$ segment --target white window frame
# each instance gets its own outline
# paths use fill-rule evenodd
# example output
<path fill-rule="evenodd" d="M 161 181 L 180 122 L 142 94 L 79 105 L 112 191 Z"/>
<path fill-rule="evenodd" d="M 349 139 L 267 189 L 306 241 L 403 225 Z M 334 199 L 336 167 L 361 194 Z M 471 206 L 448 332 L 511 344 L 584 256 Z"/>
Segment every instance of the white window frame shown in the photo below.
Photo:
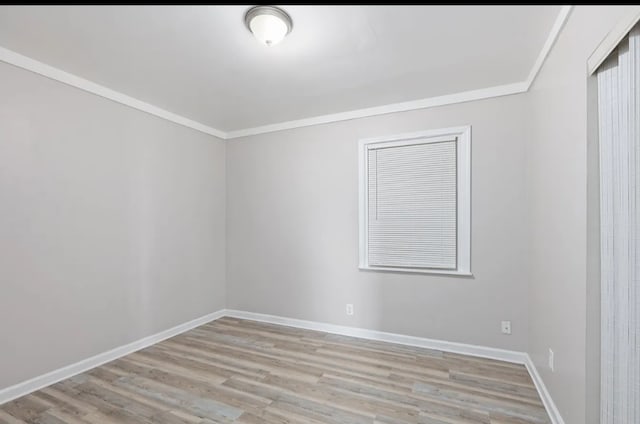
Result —
<path fill-rule="evenodd" d="M 363 139 L 359 140 L 359 268 L 363 270 L 384 271 L 390 271 L 427 274 L 440 274 L 464 276 L 471 276 L 471 140 L 471 125 L 431 130 L 388 136 Z M 457 268 L 452 270 L 445 269 L 389 267 L 370 266 L 368 260 L 368 151 L 371 146 L 380 147 L 411 145 L 442 141 L 443 137 L 455 137 L 457 141 Z"/>

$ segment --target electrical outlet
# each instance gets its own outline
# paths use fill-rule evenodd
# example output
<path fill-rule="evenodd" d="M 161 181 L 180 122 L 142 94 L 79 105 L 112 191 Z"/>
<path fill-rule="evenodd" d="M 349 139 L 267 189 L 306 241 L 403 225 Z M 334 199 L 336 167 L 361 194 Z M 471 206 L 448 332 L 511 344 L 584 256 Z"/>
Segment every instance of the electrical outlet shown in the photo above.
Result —
<path fill-rule="evenodd" d="M 511 334 L 511 321 L 502 321 L 501 326 L 501 330 L 503 334 Z"/>
<path fill-rule="evenodd" d="M 549 348 L 549 352 L 548 363 L 549 367 L 553 373 L 554 371 L 554 354 L 553 350 Z"/>
<path fill-rule="evenodd" d="M 354 308 L 353 304 L 346 304 L 346 314 L 349 315 L 354 315 Z"/>

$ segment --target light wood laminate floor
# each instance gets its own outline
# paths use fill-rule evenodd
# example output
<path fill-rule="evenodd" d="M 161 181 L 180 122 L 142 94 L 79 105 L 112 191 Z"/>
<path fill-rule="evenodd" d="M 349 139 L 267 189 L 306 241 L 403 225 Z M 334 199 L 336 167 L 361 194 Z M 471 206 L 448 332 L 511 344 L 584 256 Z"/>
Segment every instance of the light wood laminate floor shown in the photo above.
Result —
<path fill-rule="evenodd" d="M 226 317 L 0 406 L 0 423 L 232 423 L 346 423 L 351 424 L 444 423 L 526 424 L 550 422 L 525 366 L 431 350 L 347 337 Z"/>

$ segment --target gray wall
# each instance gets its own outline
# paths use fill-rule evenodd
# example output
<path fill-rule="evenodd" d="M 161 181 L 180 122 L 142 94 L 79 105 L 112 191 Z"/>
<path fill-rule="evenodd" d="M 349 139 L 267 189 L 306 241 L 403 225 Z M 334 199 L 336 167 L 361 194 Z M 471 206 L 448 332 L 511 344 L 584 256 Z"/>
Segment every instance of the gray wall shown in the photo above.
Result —
<path fill-rule="evenodd" d="M 225 158 L 223 141 L 0 62 L 0 389 L 223 308 L 225 304 Z"/>
<path fill-rule="evenodd" d="M 452 341 L 525 351 L 527 347 L 527 286 L 525 160 L 524 156 L 527 133 L 522 129 L 527 110 L 525 94 L 462 104 L 322 125 L 232 140 L 227 145 L 228 308 L 237 309 Z M 358 170 L 357 143 L 360 138 L 463 125 L 472 124 L 472 278 L 363 271 L 358 270 Z M 512 336 L 501 335 L 500 320 L 512 320 Z M 355 304 L 355 316 L 345 315 L 345 303 Z"/>
<path fill-rule="evenodd" d="M 576 6 L 530 93 L 455 105 L 329 124 L 232 140 L 226 147 L 226 187 L 224 143 L 214 138 L 10 66 L 0 63 L 0 353 L 0 389 L 225 307 L 529 352 L 567 423 L 597 423 L 599 326 L 598 287 L 597 144 L 592 120 L 587 126 L 587 104 L 593 109 L 593 96 L 588 102 L 586 58 L 621 17 L 638 6 L 612 7 Z M 358 271 L 357 139 L 361 138 L 467 124 L 472 124 L 472 263 L 474 278 Z M 513 336 L 500 335 L 499 323 L 504 319 L 512 320 Z M 547 368 L 548 347 L 556 352 L 556 372 Z M 345 303 L 355 303 L 355 316 L 345 315 Z M 225 213 L 228 233 L 225 258 Z"/>
<path fill-rule="evenodd" d="M 530 198 L 529 227 L 531 247 L 531 278 L 529 295 L 530 327 L 529 351 L 566 424 L 597 423 L 597 361 L 599 312 L 596 295 L 598 279 L 594 283 L 593 274 L 599 272 L 596 264 L 587 262 L 587 234 L 592 244 L 597 242 L 598 225 L 591 222 L 587 228 L 587 163 L 594 167 L 594 157 L 587 158 L 587 59 L 599 43 L 624 15 L 637 6 L 613 7 L 578 6 L 574 8 L 557 42 L 542 69 L 529 94 L 532 108 L 528 125 L 533 136 L 527 148 L 528 168 L 528 191 Z M 555 372 L 551 372 L 547 362 L 549 347 L 555 352 Z M 590 300 L 587 304 L 587 269 L 591 273 Z M 595 219 L 593 197 L 590 197 L 590 217 Z M 586 374 L 587 365 L 590 373 L 588 390 Z M 597 170 L 590 169 L 590 182 Z M 593 245 L 588 258 L 594 260 Z M 588 365 L 586 352 L 587 346 L 590 350 Z M 590 184 L 591 196 L 595 187 Z"/>

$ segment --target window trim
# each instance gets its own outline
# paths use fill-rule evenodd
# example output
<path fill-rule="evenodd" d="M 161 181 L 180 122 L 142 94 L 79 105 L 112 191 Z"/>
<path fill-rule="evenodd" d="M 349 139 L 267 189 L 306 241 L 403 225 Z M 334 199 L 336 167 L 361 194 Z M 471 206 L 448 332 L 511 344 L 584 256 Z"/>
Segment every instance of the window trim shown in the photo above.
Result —
<path fill-rule="evenodd" d="M 471 269 L 471 125 L 400 134 L 388 136 L 360 139 L 358 145 L 359 167 L 359 269 L 363 270 L 378 271 L 465 276 L 472 276 Z M 457 269 L 451 270 L 420 268 L 386 267 L 369 266 L 368 261 L 368 164 L 367 157 L 368 147 L 373 144 L 380 146 L 398 146 L 414 144 L 416 140 L 429 139 L 425 142 L 434 142 L 441 141 L 443 137 L 457 137 L 457 209 Z"/>

